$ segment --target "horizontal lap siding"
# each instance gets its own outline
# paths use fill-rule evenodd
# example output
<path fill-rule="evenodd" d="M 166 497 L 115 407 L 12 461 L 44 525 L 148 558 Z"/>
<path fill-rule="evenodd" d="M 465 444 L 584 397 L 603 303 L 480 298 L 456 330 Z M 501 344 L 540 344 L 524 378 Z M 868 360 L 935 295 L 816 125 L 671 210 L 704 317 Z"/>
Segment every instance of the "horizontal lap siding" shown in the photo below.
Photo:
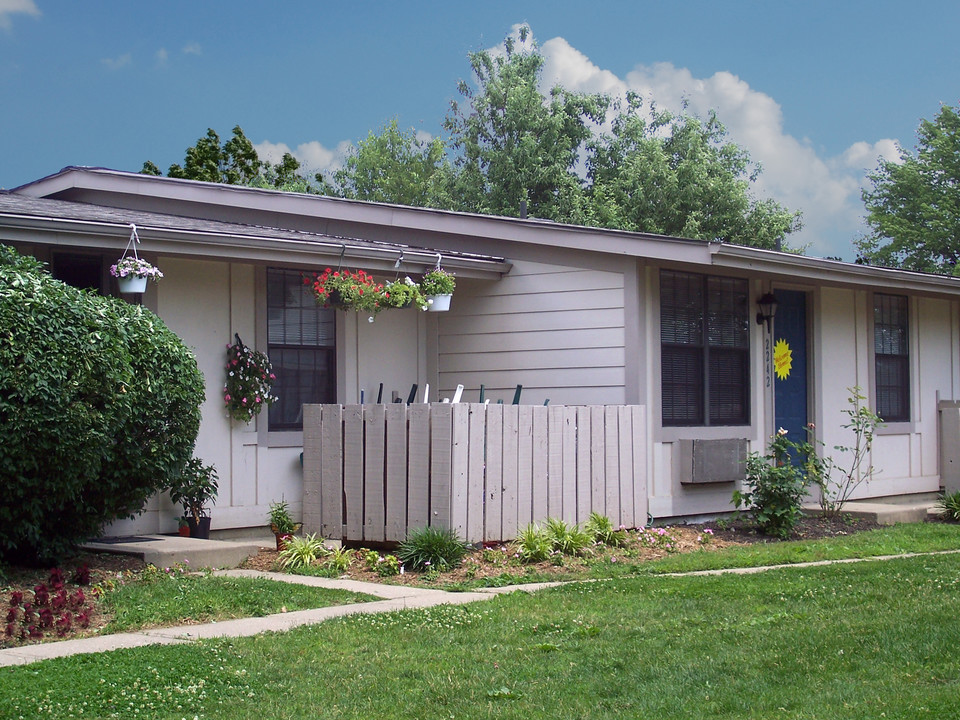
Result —
<path fill-rule="evenodd" d="M 556 404 L 615 404 L 624 402 L 625 365 L 624 300 L 623 275 L 615 272 L 578 269 L 519 260 L 508 276 L 495 283 L 465 280 L 458 285 L 451 311 L 439 318 L 438 361 L 441 396 L 450 396 L 457 385 L 463 384 L 465 401 L 477 401 L 481 384 L 485 387 L 485 398 L 511 402 L 516 385 L 523 385 L 522 404 L 540 404 L 547 399 Z"/>

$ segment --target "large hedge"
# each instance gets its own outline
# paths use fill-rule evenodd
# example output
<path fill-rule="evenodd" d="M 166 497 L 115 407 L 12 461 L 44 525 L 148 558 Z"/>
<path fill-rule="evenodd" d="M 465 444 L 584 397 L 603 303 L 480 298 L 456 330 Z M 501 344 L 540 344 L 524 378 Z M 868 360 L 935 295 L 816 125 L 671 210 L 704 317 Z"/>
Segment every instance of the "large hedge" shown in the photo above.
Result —
<path fill-rule="evenodd" d="M 9 560 L 52 559 L 99 532 L 108 521 L 137 514 L 151 494 L 168 486 L 191 456 L 199 427 L 204 382 L 191 351 L 151 312 L 138 306 L 71 287 L 52 278 L 35 259 L 21 256 L 9 247 L 0 246 L 0 478 L 0 557 Z"/>

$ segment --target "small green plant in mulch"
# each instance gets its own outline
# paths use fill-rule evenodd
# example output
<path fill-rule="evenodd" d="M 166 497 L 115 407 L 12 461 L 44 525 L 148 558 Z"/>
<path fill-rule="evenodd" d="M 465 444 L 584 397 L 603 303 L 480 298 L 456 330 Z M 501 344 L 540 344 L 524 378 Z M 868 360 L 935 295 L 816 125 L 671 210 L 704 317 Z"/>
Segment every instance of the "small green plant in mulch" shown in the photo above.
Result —
<path fill-rule="evenodd" d="M 279 553 L 278 558 L 281 567 L 290 570 L 301 569 L 311 565 L 320 558 L 325 556 L 329 553 L 324 544 L 324 539 L 319 537 L 315 534 L 308 534 L 302 537 L 292 536 L 287 538 L 285 548 Z"/>
<path fill-rule="evenodd" d="M 960 490 L 954 492 L 945 494 L 939 498 L 936 507 L 946 519 L 953 521 L 960 521 Z"/>
<path fill-rule="evenodd" d="M 407 538 L 398 548 L 397 557 L 406 569 L 414 571 L 443 571 L 458 566 L 471 547 L 459 537 L 453 529 L 433 527 L 416 528 L 409 532 Z"/>
<path fill-rule="evenodd" d="M 592 539 L 577 524 L 569 525 L 559 518 L 548 518 L 544 525 L 544 529 L 552 550 L 565 555 L 580 555 L 589 545 Z"/>
<path fill-rule="evenodd" d="M 531 563 L 537 563 L 546 560 L 550 555 L 552 549 L 551 544 L 544 530 L 531 523 L 522 529 L 514 542 L 515 553 L 522 562 Z"/>
<path fill-rule="evenodd" d="M 623 547 L 627 542 L 627 535 L 625 527 L 621 525 L 619 529 L 615 529 L 611 520 L 607 517 L 597 512 L 592 512 L 584 526 L 584 530 L 587 534 L 594 542 L 612 547 Z"/>

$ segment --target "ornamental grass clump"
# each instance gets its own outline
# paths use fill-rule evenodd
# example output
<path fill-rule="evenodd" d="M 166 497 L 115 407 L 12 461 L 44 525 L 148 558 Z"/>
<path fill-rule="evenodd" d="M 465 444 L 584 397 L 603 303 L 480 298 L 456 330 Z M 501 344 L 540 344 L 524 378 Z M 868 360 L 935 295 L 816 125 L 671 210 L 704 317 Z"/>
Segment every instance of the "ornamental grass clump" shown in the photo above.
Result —
<path fill-rule="evenodd" d="M 423 527 L 410 531 L 405 541 L 400 544 L 396 555 L 406 569 L 417 571 L 437 570 L 442 571 L 458 566 L 470 548 L 469 544 L 459 538 L 452 528 Z"/>
<path fill-rule="evenodd" d="M 238 336 L 235 336 L 235 343 L 227 346 L 226 378 L 223 390 L 224 403 L 231 419 L 248 423 L 262 411 L 263 407 L 268 406 L 278 399 L 271 391 L 276 378 L 269 358 L 263 353 L 252 349 L 244 345 Z"/>
<path fill-rule="evenodd" d="M 580 555 L 589 545 L 592 539 L 576 524 L 571 526 L 559 518 L 547 518 L 544 529 L 553 551 L 568 555 Z"/>
<path fill-rule="evenodd" d="M 285 548 L 279 553 L 278 558 L 281 567 L 290 570 L 298 570 L 308 567 L 322 557 L 326 556 L 329 552 L 324 544 L 324 539 L 314 533 L 303 536 L 291 536 L 286 541 Z"/>
<path fill-rule="evenodd" d="M 593 511 L 584 525 L 584 532 L 596 543 L 613 547 L 621 547 L 625 545 L 627 541 L 627 535 L 624 526 L 621 525 L 619 529 L 615 529 L 612 522 L 609 518 Z"/>
<path fill-rule="evenodd" d="M 936 506 L 943 516 L 952 521 L 960 521 L 960 491 L 956 491 L 951 493 L 947 493 L 941 496 L 938 500 Z"/>

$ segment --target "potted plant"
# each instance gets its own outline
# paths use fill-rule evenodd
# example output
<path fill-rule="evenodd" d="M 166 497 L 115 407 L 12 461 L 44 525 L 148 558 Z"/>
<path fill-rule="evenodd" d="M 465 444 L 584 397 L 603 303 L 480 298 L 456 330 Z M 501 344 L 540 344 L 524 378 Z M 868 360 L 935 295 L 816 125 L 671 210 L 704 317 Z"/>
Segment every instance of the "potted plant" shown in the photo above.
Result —
<path fill-rule="evenodd" d="M 238 335 L 235 335 L 235 344 L 226 346 L 227 351 L 226 376 L 223 391 L 224 400 L 228 413 L 232 419 L 249 423 L 266 406 L 278 399 L 271 392 L 276 376 L 273 372 L 270 360 L 264 353 L 253 350 L 243 344 Z"/>
<path fill-rule="evenodd" d="M 271 529 L 275 535 L 276 541 L 276 549 L 281 552 L 286 546 L 287 539 L 295 534 L 301 528 L 302 524 L 294 522 L 289 512 L 288 502 L 282 501 L 271 503 L 269 507 L 269 519 Z"/>
<path fill-rule="evenodd" d="M 378 313 L 384 306 L 384 285 L 362 270 L 353 271 L 347 270 L 334 271 L 327 267 L 323 273 L 315 274 L 313 280 L 305 277 L 305 282 L 311 285 L 318 303 L 328 307 L 345 310 L 365 311 L 371 313 Z"/>
<path fill-rule="evenodd" d="M 189 537 L 190 533 L 190 527 L 185 517 L 181 516 L 178 519 L 178 535 L 181 537 Z"/>
<path fill-rule="evenodd" d="M 210 521 L 207 504 L 214 504 L 218 489 L 218 476 L 214 465 L 204 465 L 201 459 L 195 457 L 188 460 L 180 474 L 169 486 L 170 499 L 176 504 L 181 504 L 183 508 L 183 517 L 189 527 L 191 538 L 209 539 Z"/>
<path fill-rule="evenodd" d="M 455 286 L 455 280 L 454 276 L 438 266 L 424 275 L 420 285 L 420 291 L 425 297 L 428 304 L 428 311 L 435 312 L 449 311 L 450 303 Z"/>
<path fill-rule="evenodd" d="M 428 304 L 418 285 L 410 277 L 406 277 L 402 280 L 395 280 L 384 285 L 384 297 L 382 304 L 387 307 L 398 308 L 416 307 L 421 310 L 427 309 Z"/>
<path fill-rule="evenodd" d="M 145 260 L 135 256 L 124 256 L 115 264 L 110 267 L 110 274 L 117 278 L 120 293 L 144 293 L 148 278 L 157 281 L 164 276 L 159 269 Z"/>

